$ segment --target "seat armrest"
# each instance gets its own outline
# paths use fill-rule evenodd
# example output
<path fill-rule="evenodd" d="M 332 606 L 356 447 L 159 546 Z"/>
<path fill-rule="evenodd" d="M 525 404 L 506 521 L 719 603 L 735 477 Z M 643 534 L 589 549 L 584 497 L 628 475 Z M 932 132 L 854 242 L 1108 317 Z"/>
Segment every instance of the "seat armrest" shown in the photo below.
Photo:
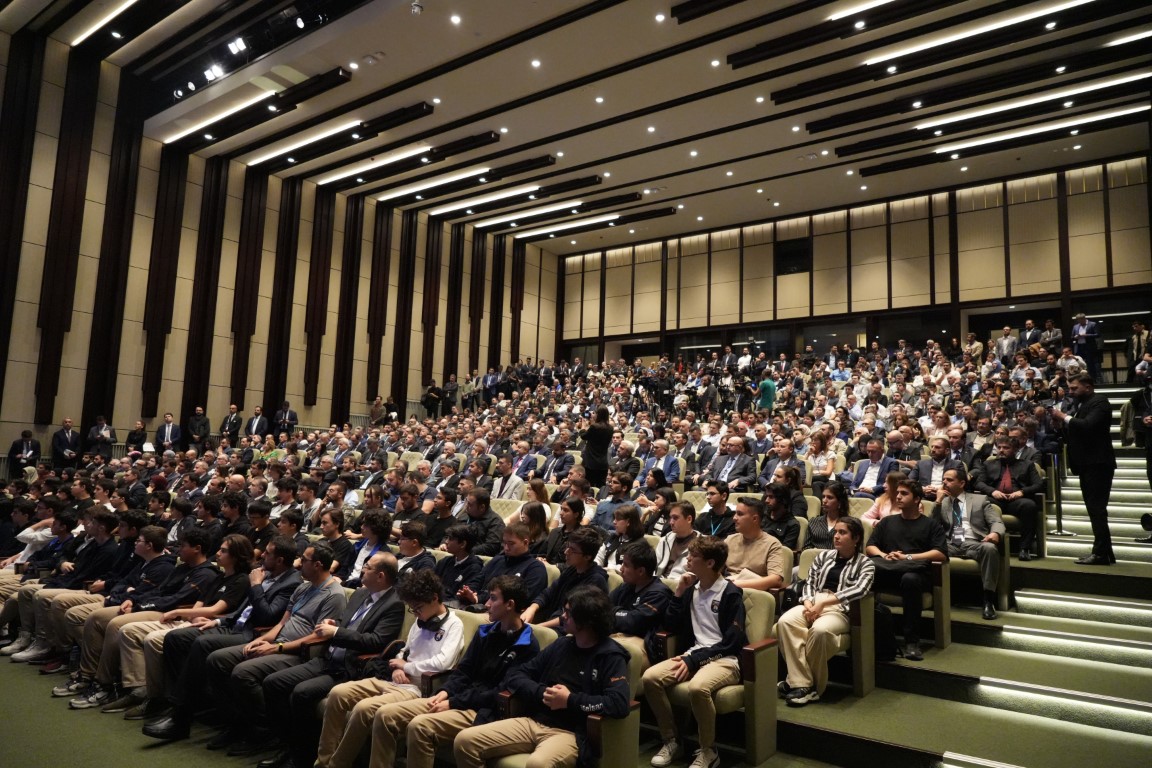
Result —
<path fill-rule="evenodd" d="M 662 650 L 665 659 L 672 658 L 676 653 L 675 644 L 676 638 L 672 633 L 664 631 L 655 632 L 657 647 Z"/>
<path fill-rule="evenodd" d="M 496 709 L 497 719 L 505 719 L 518 716 L 525 711 L 525 706 L 523 700 L 519 698 L 512 692 L 508 690 L 502 690 L 497 695 L 497 704 Z"/>
<path fill-rule="evenodd" d="M 742 678 L 746 682 L 757 682 L 758 658 L 776 647 L 778 643 L 776 638 L 769 637 L 744 646 L 740 653 L 740 666 Z"/>
<path fill-rule="evenodd" d="M 425 675 L 421 679 L 421 695 L 426 698 L 432 696 L 441 690 L 448 679 L 452 675 L 452 670 L 443 670 L 438 672 Z"/>
<path fill-rule="evenodd" d="M 601 755 L 606 744 L 614 747 L 620 741 L 612 738 L 614 730 L 623 725 L 624 720 L 640 710 L 640 702 L 632 700 L 629 706 L 629 715 L 624 718 L 608 718 L 598 714 L 588 715 L 586 723 L 586 735 L 589 743 Z"/>
<path fill-rule="evenodd" d="M 948 570 L 948 561 L 934 561 L 930 563 L 930 576 L 932 587 L 942 587 L 945 582 L 946 574 L 950 573 Z"/>

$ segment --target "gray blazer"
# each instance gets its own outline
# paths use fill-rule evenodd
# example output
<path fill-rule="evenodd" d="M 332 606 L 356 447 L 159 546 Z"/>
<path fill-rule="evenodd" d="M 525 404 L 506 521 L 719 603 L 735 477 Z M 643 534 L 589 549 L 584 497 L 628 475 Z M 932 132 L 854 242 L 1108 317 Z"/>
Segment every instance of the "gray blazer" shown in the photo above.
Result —
<path fill-rule="evenodd" d="M 981 540 L 990 533 L 996 533 L 1003 539 L 1006 535 L 1006 529 L 1002 521 L 999 509 L 992 504 L 988 496 L 970 493 L 965 493 L 963 499 L 964 511 L 970 523 L 975 540 Z M 952 497 L 945 495 L 935 507 L 932 514 L 944 528 L 950 540 L 952 533 Z"/>

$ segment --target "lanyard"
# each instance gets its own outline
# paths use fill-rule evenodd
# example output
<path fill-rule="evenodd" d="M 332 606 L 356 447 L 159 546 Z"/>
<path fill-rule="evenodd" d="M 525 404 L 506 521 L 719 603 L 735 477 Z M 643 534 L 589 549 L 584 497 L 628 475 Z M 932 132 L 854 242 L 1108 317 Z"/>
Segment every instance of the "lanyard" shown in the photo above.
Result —
<path fill-rule="evenodd" d="M 290 615 L 294 616 L 302 610 L 305 604 L 309 602 L 313 596 L 317 594 L 332 582 L 331 578 L 322 585 L 311 587 L 291 609 Z"/>

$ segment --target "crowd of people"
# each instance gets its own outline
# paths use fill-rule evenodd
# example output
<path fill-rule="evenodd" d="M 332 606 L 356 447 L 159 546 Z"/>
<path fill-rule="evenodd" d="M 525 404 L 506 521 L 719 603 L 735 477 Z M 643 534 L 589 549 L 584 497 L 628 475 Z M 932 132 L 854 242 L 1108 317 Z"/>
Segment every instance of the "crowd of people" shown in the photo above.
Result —
<path fill-rule="evenodd" d="M 272 420 L 231 407 L 215 433 L 201 407 L 180 425 L 170 413 L 152 435 L 137 421 L 121 458 L 111 457 L 116 432 L 101 418 L 82 441 L 69 419 L 53 437 L 49 458 L 24 435 L 8 456 L 14 476 L 0 502 L 0 654 L 62 675 L 52 692 L 75 710 L 93 708 L 143 722 L 143 735 L 166 741 L 187 738 L 197 716 L 218 726 L 207 747 L 240 756 L 276 752 L 260 766 L 351 766 L 364 752 L 374 766 L 389 767 L 404 744 L 410 765 L 430 766 L 438 749 L 451 749 L 458 764 L 479 767 L 491 755 L 534 751 L 551 764 L 582 764 L 596 757 L 584 735 L 587 716 L 623 717 L 629 711 L 628 659 L 642 659 L 642 689 L 662 736 L 653 766 L 670 765 L 684 753 L 667 692 L 687 685 L 698 730 L 692 768 L 716 767 L 714 692 L 741 681 L 737 654 L 746 641 L 741 590 L 791 590 L 796 604 L 779 618 L 778 634 L 787 672 L 778 693 L 792 707 L 819 701 L 850 605 L 877 587 L 903 595 L 903 656 L 919 660 L 920 605 L 930 563 L 958 557 L 979 561 L 986 619 L 994 616 L 1004 515 L 1019 520 L 1019 560 L 1037 558 L 1039 467 L 1087 422 L 1096 358 L 1086 354 L 1091 322 L 1078 319 L 1069 347 L 1050 323 L 993 341 L 839 349 L 770 358 L 726 348 L 709 359 L 557 364 L 523 362 L 425 391 L 423 420 L 378 397 L 365 426 L 304 430 L 287 401 Z M 497 722 L 497 693 L 507 689 L 527 700 L 527 715 Z M 815 550 L 806 579 L 799 582 L 793 563 L 804 550 Z M 669 658 L 656 638 L 662 630 L 677 636 L 678 650 Z M 469 613 L 488 614 L 473 633 L 461 619 Z M 861 521 L 852 511 L 852 498 L 869 500 Z M 1111 557 L 1111 543 L 1094 550 L 1095 565 Z M 440 690 L 424 685 L 443 672 Z M 406 609 L 415 617 L 402 637 Z"/>

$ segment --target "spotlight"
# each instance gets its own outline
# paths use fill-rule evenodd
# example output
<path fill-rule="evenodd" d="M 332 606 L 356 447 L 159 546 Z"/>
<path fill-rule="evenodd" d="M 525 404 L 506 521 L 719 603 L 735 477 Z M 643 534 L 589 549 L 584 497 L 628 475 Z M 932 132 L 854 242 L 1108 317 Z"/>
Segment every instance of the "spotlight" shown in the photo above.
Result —
<path fill-rule="evenodd" d="M 305 20 L 301 17 L 297 17 L 295 21 L 296 26 L 301 30 L 305 28 Z"/>
<path fill-rule="evenodd" d="M 414 0 L 411 4 L 411 11 L 412 15 L 419 15 L 423 13 L 424 7 L 422 3 L 418 0 Z"/>
<path fill-rule="evenodd" d="M 194 91 L 196 87 L 194 83 L 195 82 L 189 81 L 186 85 L 186 86 L 189 90 L 190 91 Z"/>
<path fill-rule="evenodd" d="M 246 50 L 247 46 L 243 38 L 237 38 L 228 44 L 228 49 L 233 55 L 237 55 Z"/>

